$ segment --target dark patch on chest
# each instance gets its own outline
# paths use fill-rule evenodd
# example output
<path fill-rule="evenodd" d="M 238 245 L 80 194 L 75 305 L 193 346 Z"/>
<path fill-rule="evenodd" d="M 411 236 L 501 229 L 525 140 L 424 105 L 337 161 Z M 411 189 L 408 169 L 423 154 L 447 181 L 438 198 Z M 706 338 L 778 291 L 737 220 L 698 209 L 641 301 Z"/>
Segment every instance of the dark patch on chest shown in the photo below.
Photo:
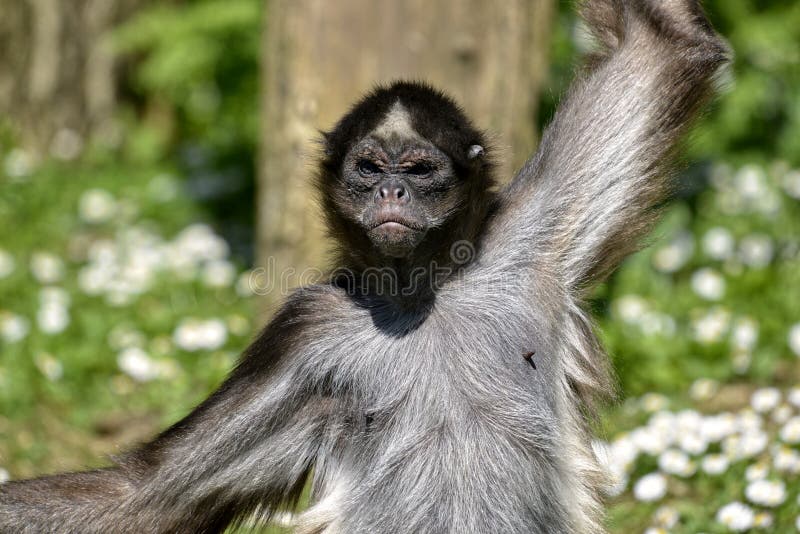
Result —
<path fill-rule="evenodd" d="M 523 354 L 523 358 L 529 363 L 534 370 L 538 369 L 537 368 L 536 363 L 534 359 L 535 353 L 535 351 L 530 351 Z"/>

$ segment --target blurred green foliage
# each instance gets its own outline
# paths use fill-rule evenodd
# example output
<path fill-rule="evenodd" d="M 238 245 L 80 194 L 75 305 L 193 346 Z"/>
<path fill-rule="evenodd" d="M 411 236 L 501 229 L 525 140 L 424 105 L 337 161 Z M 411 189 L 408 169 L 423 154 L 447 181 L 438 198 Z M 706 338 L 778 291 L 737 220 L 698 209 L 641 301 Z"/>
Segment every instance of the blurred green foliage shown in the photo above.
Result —
<path fill-rule="evenodd" d="M 0 252 L 11 259 L 11 271 L 0 277 L 0 464 L 19 476 L 69 465 L 103 462 L 102 458 L 87 454 L 86 443 L 72 436 L 94 435 L 98 442 L 119 440 L 127 419 L 145 435 L 133 439 L 145 438 L 154 429 L 175 421 L 219 383 L 249 338 L 254 311 L 250 300 L 238 296 L 230 287 L 214 288 L 202 283 L 202 264 L 189 262 L 166 272 L 147 265 L 149 253 L 164 256 L 165 245 L 191 222 L 202 218 L 202 213 L 183 192 L 180 182 L 160 167 L 138 168 L 88 165 L 73 169 L 63 165 L 46 165 L 31 176 L 11 177 L 0 174 Z M 173 339 L 174 331 L 186 317 L 215 318 L 236 328 L 229 328 L 226 343 L 214 350 L 182 350 Z M 141 348 L 158 362 L 167 362 L 170 370 L 157 380 L 139 380 L 121 371 L 119 356 L 127 347 Z M 122 295 L 88 290 L 87 277 L 99 278 L 86 269 L 91 264 L 97 264 L 119 284 L 127 277 L 145 282 Z M 114 199 L 107 220 L 90 222 L 79 214 L 91 191 L 100 191 Z M 60 330 L 45 310 L 50 289 L 58 290 L 57 300 L 63 300 L 67 324 Z M 53 268 L 35 267 L 42 254 L 52 258 Z"/>
<path fill-rule="evenodd" d="M 781 158 L 794 165 L 800 164 L 800 43 L 800 3 L 790 0 L 709 0 L 704 2 L 715 26 L 729 41 L 734 51 L 732 79 L 723 78 L 722 82 L 727 90 L 706 120 L 699 125 L 691 153 L 696 156 L 723 158 L 730 162 L 760 161 Z"/>
<path fill-rule="evenodd" d="M 132 57 L 135 61 L 128 85 L 134 99 L 163 106 L 160 110 L 174 114 L 174 127 L 171 138 L 163 140 L 173 145 L 198 144 L 218 158 L 226 158 L 247 153 L 247 164 L 252 165 L 258 130 L 258 57 L 262 1 L 256 0 L 204 0 L 187 3 L 156 3 L 140 12 L 116 31 L 114 40 L 118 53 Z"/>
<path fill-rule="evenodd" d="M 252 260 L 254 235 L 254 187 L 259 118 L 259 50 L 263 0 L 197 0 L 189 2 L 157 2 L 143 9 L 115 32 L 114 39 L 118 53 L 129 59 L 130 71 L 125 81 L 128 109 L 127 141 L 124 150 L 130 161 L 138 164 L 171 160 L 190 184 L 188 192 L 215 220 L 220 231 L 230 242 L 235 254 L 246 261 Z"/>

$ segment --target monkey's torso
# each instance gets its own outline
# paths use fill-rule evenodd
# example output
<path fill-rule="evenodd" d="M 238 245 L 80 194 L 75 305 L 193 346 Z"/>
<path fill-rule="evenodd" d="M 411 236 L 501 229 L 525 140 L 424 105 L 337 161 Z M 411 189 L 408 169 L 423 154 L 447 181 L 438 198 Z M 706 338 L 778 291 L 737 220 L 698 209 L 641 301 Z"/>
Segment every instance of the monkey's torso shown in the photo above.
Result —
<path fill-rule="evenodd" d="M 431 307 L 421 311 L 402 312 L 381 299 L 353 299 L 337 289 L 312 288 L 306 298 L 318 300 L 337 328 L 313 347 L 307 362 L 337 401 L 325 442 L 315 463 L 314 493 L 318 503 L 300 520 L 310 532 L 326 527 L 335 532 L 569 532 L 564 520 L 569 497 L 554 483 L 565 459 L 558 447 L 558 402 L 563 377 L 552 349 L 558 330 L 555 310 L 547 310 L 536 294 L 552 294 L 555 288 L 544 288 L 528 279 L 520 285 L 510 278 L 498 280 L 497 273 L 478 267 L 439 290 Z M 542 509 L 553 512 L 542 524 Z"/>

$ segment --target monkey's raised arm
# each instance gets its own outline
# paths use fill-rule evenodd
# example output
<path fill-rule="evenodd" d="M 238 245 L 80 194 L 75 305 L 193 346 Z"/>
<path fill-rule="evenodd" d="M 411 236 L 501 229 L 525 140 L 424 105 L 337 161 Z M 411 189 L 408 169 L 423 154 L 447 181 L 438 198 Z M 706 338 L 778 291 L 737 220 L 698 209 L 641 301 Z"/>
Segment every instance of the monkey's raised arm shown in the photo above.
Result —
<path fill-rule="evenodd" d="M 188 416 L 148 444 L 120 458 L 114 467 L 87 472 L 65 474 L 0 485 L 0 533 L 94 532 L 221 532 L 228 523 L 260 507 L 271 507 L 297 497 L 318 448 L 331 402 L 323 396 L 304 372 L 302 354 L 310 302 L 293 298 L 248 349 L 239 365 L 219 389 Z"/>
<path fill-rule="evenodd" d="M 578 291 L 609 274 L 626 255 L 636 249 L 638 238 L 651 226 L 660 204 L 669 192 L 669 182 L 664 175 L 672 152 L 681 134 L 709 97 L 716 72 L 727 60 L 728 50 L 723 40 L 714 33 L 697 0 L 589 0 L 583 4 L 583 15 L 591 31 L 603 48 L 590 62 L 590 68 L 572 86 L 542 138 L 540 148 L 504 192 L 496 229 L 520 243 L 519 250 L 545 254 L 561 273 L 568 288 Z"/>

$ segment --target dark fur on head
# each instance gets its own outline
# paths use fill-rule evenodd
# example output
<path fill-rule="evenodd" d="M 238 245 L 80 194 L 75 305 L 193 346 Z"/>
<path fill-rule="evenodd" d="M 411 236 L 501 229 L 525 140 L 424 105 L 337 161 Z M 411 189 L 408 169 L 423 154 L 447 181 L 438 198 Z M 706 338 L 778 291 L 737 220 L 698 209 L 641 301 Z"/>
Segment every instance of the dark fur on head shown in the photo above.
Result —
<path fill-rule="evenodd" d="M 427 267 L 431 261 L 440 266 L 450 266 L 450 244 L 463 240 L 474 243 L 495 201 L 492 155 L 483 133 L 474 127 L 461 108 L 449 97 L 426 83 L 406 81 L 397 81 L 388 85 L 378 87 L 355 104 L 330 132 L 324 134 L 324 155 L 316 181 L 320 199 L 327 221 L 327 228 L 338 246 L 338 266 L 357 270 L 369 267 L 393 267 L 401 272 L 417 267 Z M 459 206 L 442 225 L 432 228 L 410 256 L 400 260 L 385 257 L 371 247 L 364 231 L 343 215 L 344 201 L 337 202 L 337 190 L 342 188 L 342 166 L 349 151 L 383 121 L 397 103 L 407 110 L 414 131 L 444 153 L 450 160 L 460 188 Z M 483 151 L 471 150 L 475 146 L 483 147 Z"/>

